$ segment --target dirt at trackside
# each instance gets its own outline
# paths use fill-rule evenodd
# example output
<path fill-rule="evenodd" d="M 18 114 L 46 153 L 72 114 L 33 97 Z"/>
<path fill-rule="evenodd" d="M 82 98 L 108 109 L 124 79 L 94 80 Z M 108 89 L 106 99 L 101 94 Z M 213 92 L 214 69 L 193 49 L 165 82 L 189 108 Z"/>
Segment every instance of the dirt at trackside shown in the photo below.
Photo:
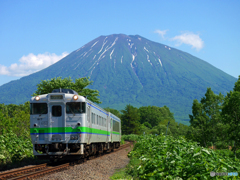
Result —
<path fill-rule="evenodd" d="M 88 160 L 87 162 L 73 166 L 66 170 L 52 174 L 44 176 L 38 179 L 39 180 L 55 179 L 62 180 L 67 180 L 71 179 L 72 180 L 82 179 L 89 180 L 87 179 L 95 180 L 93 179 L 100 180 L 105 180 L 110 179 L 110 177 L 114 174 L 115 170 L 122 168 L 123 168 L 128 164 L 130 160 L 127 156 L 128 152 L 130 152 L 131 148 L 127 147 L 116 152 L 104 155 L 104 156 L 99 157 L 92 160 Z"/>

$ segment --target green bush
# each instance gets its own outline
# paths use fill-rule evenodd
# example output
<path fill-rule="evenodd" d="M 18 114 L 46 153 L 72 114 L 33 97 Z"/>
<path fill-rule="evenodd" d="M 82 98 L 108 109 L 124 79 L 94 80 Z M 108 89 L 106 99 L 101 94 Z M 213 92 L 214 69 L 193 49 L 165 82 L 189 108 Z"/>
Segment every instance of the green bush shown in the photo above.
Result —
<path fill-rule="evenodd" d="M 181 137 L 179 138 L 175 138 L 171 136 L 167 136 L 165 141 L 165 136 L 162 134 L 158 136 L 153 135 L 139 136 L 133 150 L 129 153 L 129 157 L 135 161 L 135 165 L 131 164 L 131 162 L 128 166 L 128 173 L 135 178 L 144 179 L 211 179 L 228 179 L 229 177 L 225 176 L 216 176 L 213 178 L 210 177 L 210 171 L 219 172 L 240 172 L 240 160 L 234 157 L 231 151 L 223 150 L 225 151 L 215 151 L 198 146 L 197 142 L 188 141 Z M 231 179 L 235 177 L 231 177 Z"/>
<path fill-rule="evenodd" d="M 10 133 L 5 133 L 2 135 L 0 135 L 0 165 L 5 165 L 3 164 L 10 163 L 20 161 L 24 158 L 29 157 L 33 157 L 33 146 L 31 142 L 31 140 L 28 135 L 27 137 L 28 132 L 25 132 L 26 135 L 18 136 L 14 133 L 12 132 L 8 132 Z"/>

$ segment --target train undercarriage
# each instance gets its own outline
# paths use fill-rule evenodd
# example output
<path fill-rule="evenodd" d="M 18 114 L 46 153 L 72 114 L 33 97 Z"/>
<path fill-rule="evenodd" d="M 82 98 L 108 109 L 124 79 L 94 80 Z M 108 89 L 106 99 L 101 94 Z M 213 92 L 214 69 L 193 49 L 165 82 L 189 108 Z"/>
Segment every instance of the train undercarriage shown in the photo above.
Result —
<path fill-rule="evenodd" d="M 53 162 L 59 161 L 62 160 L 74 160 L 78 159 L 89 158 L 90 156 L 99 155 L 108 152 L 114 151 L 115 147 L 116 149 L 120 147 L 120 142 L 114 142 L 112 143 L 94 143 L 88 144 L 72 143 L 66 144 L 62 143 L 42 144 L 35 144 L 34 148 L 37 152 L 41 154 L 42 155 L 37 155 L 38 159 L 48 159 Z"/>

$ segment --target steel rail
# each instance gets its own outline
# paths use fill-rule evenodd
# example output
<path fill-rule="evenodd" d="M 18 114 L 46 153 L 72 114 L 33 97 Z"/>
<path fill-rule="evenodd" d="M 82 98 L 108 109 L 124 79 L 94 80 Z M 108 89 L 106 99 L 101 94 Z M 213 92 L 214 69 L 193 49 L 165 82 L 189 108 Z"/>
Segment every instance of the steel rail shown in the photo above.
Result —
<path fill-rule="evenodd" d="M 5 179 L 9 177 L 11 177 L 15 176 L 19 174 L 25 173 L 31 171 L 42 169 L 46 167 L 47 165 L 47 163 L 42 164 L 38 165 L 37 165 L 25 167 L 16 169 L 3 172 L 0 173 L 0 180 Z"/>
<path fill-rule="evenodd" d="M 54 167 L 49 167 L 49 168 L 34 172 L 33 172 L 19 176 L 9 179 L 10 180 L 18 180 L 29 179 L 29 178 L 31 179 L 35 177 L 45 175 L 51 173 L 67 168 L 69 165 L 70 167 L 70 163 L 68 163 Z"/>
<path fill-rule="evenodd" d="M 27 167 L 20 168 L 13 170 L 11 170 L 0 173 L 0 180 L 7 179 L 11 178 L 11 180 L 16 180 L 33 178 L 38 176 L 38 177 L 43 175 L 55 172 L 66 168 L 70 166 L 76 164 L 73 162 L 69 162 L 71 163 L 68 163 L 56 166 L 48 166 L 48 164 L 46 163 L 38 165 Z M 133 142 L 127 142 L 126 144 L 122 145 L 118 148 L 117 149 L 113 149 L 113 152 L 116 152 L 133 144 Z M 97 156 L 89 156 L 88 159 L 91 160 L 108 154 L 110 153 L 102 153 Z M 86 162 L 87 158 L 84 158 L 77 161 L 76 160 L 77 164 Z"/>

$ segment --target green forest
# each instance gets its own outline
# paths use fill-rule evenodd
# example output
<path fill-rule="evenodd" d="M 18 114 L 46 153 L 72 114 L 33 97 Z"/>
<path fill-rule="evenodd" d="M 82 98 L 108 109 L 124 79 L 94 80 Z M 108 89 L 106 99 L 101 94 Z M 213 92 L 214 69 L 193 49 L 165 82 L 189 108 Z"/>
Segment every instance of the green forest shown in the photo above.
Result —
<path fill-rule="evenodd" d="M 167 134 L 168 137 L 166 141 L 180 141 L 177 143 L 172 143 L 172 145 L 181 148 L 179 144 L 190 143 L 184 148 L 199 147 L 197 150 L 191 153 L 195 154 L 206 150 L 201 149 L 202 147 L 206 148 L 210 146 L 214 146 L 218 149 L 222 149 L 221 153 L 228 157 L 229 162 L 225 162 L 234 169 L 236 165 L 233 161 L 240 158 L 240 151 L 239 149 L 240 143 L 240 75 L 232 91 L 228 92 L 226 96 L 219 94 L 214 94 L 210 87 L 207 89 L 204 97 L 199 101 L 195 99 L 192 105 L 192 113 L 189 117 L 190 121 L 190 126 L 188 126 L 175 122 L 174 115 L 167 106 L 160 107 L 154 106 L 144 106 L 137 108 L 129 104 L 121 111 L 108 107 L 104 109 L 121 118 L 122 130 L 123 135 L 135 134 L 135 136 L 140 137 L 144 136 L 151 138 L 159 136 L 160 142 L 159 146 L 156 143 L 154 147 L 156 146 L 161 147 L 165 144 L 162 138 Z M 32 146 L 30 138 L 30 106 L 29 102 L 20 105 L 10 104 L 8 105 L 0 104 L 0 167 L 29 158 L 34 158 L 32 152 Z M 100 104 L 100 100 L 96 97 L 100 96 L 96 90 L 91 91 L 83 90 L 87 85 L 91 83 L 86 77 L 83 82 L 86 84 L 82 86 L 82 89 L 78 89 L 79 94 L 84 93 Z M 40 94 L 44 92 L 44 87 L 39 85 L 38 90 L 35 94 Z M 47 87 L 47 83 L 51 83 L 52 81 L 56 84 L 56 79 L 50 81 L 44 81 L 44 86 Z M 148 175 L 154 172 L 154 168 L 146 170 Z M 151 140 L 139 139 L 139 144 L 146 141 L 151 142 Z M 154 156 L 153 148 L 149 156 Z M 137 151 L 136 149 L 141 146 L 135 146 L 133 150 Z M 160 159 L 155 162 L 163 163 L 160 157 Z M 142 172 L 140 167 L 137 172 L 141 174 Z M 51 88 L 58 88 L 58 84 Z M 227 149 L 231 146 L 231 151 Z M 133 156 L 134 152 L 129 155 Z M 61 79 L 57 80 L 61 83 Z M 167 146 L 170 147 L 169 142 Z M 164 150 L 162 154 L 166 153 Z M 146 178 L 144 174 L 143 179 Z M 180 138 L 182 140 L 176 140 Z M 211 169 L 209 164 L 209 169 Z"/>

